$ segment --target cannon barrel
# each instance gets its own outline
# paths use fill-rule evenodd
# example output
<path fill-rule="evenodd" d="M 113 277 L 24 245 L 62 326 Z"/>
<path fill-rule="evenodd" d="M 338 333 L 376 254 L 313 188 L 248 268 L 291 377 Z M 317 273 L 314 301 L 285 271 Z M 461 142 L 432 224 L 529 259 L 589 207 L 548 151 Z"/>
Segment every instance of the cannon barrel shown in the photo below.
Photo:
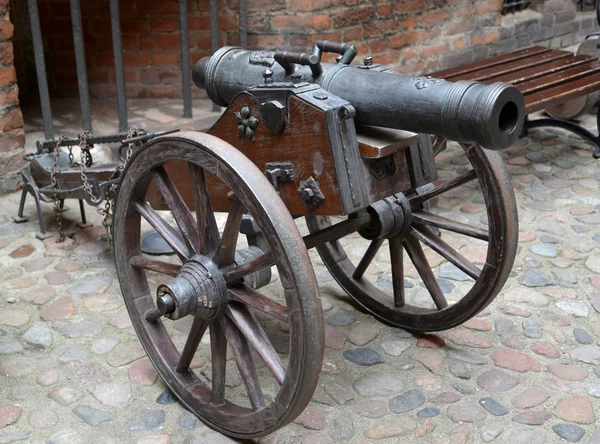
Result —
<path fill-rule="evenodd" d="M 314 57 L 309 54 L 298 54 L 296 58 L 304 65 L 289 63 L 285 52 L 255 51 L 232 47 L 223 47 L 212 56 L 201 59 L 193 69 L 193 80 L 197 86 L 206 90 L 210 98 L 219 105 L 226 107 L 237 94 L 264 82 L 265 71 L 270 70 L 273 74 L 267 73 L 270 82 L 304 82 L 317 83 L 324 89 L 350 102 L 356 110 L 355 121 L 359 123 L 443 136 L 459 142 L 475 142 L 486 148 L 498 150 L 511 146 L 520 135 L 525 117 L 523 96 L 517 88 L 507 83 L 496 83 L 489 85 L 471 81 L 452 82 L 428 77 L 414 77 L 375 67 L 353 65 L 320 63 L 316 70 Z"/>

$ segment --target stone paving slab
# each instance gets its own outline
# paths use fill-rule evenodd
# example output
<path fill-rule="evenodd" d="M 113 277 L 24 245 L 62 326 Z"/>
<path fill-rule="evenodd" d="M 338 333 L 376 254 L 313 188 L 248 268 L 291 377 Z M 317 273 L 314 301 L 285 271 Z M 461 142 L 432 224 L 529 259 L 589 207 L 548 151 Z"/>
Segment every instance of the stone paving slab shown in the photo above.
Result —
<path fill-rule="evenodd" d="M 308 409 L 292 424 L 260 441 L 267 443 L 395 442 L 442 443 L 600 443 L 597 416 L 600 412 L 600 166 L 585 143 L 561 131 L 533 131 L 530 138 L 503 152 L 516 193 L 520 222 L 519 254 L 507 285 L 494 302 L 476 318 L 451 331 L 417 337 L 385 325 L 357 309 L 335 284 L 315 252 L 310 253 L 320 284 L 327 329 L 325 358 L 318 388 Z M 80 231 L 65 245 L 35 239 L 36 220 L 18 226 L 9 219 L 17 211 L 18 193 L 0 198 L 0 283 L 0 443 L 21 442 L 73 443 L 217 443 L 234 442 L 207 428 L 171 398 L 147 359 L 127 318 L 110 253 L 103 245 L 99 217 L 88 210 L 94 227 Z M 444 215 L 481 211 L 472 195 L 457 195 L 439 203 Z M 452 146 L 443 156 L 439 168 L 445 178 L 464 168 L 457 149 Z M 449 272 L 439 264 L 451 294 L 463 285 L 462 277 Z M 385 285 L 384 263 L 375 263 L 370 276 Z M 65 214 L 65 223 L 73 233 L 77 205 L 67 203 L 72 209 Z M 43 207 L 50 231 L 54 226 L 50 205 Z M 407 281 L 418 288 L 418 279 L 408 273 Z M 208 363 L 200 357 L 193 365 L 200 369 Z M 33 206 L 28 203 L 26 213 L 33 217 Z"/>

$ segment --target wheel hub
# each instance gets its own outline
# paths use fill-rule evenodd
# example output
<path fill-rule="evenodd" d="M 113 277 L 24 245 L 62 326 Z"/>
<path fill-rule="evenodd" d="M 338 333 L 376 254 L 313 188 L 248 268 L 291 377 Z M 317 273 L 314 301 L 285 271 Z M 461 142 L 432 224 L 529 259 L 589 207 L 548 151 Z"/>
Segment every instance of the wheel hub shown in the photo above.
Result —
<path fill-rule="evenodd" d="M 228 302 L 226 283 L 217 266 L 209 258 L 199 255 L 195 255 L 183 265 L 177 277 L 160 285 L 157 290 L 157 308 L 167 317 L 171 319 L 179 319 L 191 314 L 206 319 L 213 319 L 223 314 Z"/>
<path fill-rule="evenodd" d="M 366 209 L 371 216 L 371 222 L 360 229 L 359 234 L 365 238 L 372 240 L 380 238 L 393 238 L 399 236 L 403 237 L 408 234 L 412 223 L 412 213 L 410 204 L 404 193 L 399 193 L 376 202 Z"/>

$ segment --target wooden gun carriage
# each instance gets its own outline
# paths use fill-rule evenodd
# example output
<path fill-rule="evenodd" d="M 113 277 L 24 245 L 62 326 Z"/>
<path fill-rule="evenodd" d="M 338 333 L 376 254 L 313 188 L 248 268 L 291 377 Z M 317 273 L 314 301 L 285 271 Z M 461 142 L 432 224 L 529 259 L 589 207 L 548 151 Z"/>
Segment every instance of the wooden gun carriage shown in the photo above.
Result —
<path fill-rule="evenodd" d="M 120 284 L 133 325 L 152 363 L 182 404 L 210 426 L 228 435 L 245 438 L 267 435 L 296 418 L 310 401 L 317 383 L 324 352 L 324 323 L 317 282 L 307 250 L 315 248 L 336 282 L 362 308 L 384 322 L 416 333 L 453 328 L 474 316 L 491 302 L 507 280 L 516 252 L 518 230 L 516 207 L 511 185 L 499 154 L 492 150 L 507 147 L 517 138 L 523 123 L 523 99 L 516 89 L 502 83 L 486 87 L 470 82 L 454 84 L 431 78 L 407 78 L 366 60 L 364 65 L 349 65 L 357 51 L 351 45 L 317 42 L 311 54 L 221 48 L 212 58 L 200 60 L 194 71 L 194 80 L 215 102 L 228 108 L 208 133 L 186 132 L 154 139 L 134 154 L 124 169 L 115 205 L 114 250 Z M 486 227 L 439 216 L 431 202 L 462 187 L 481 191 Z M 460 141 L 468 162 L 462 173 L 450 179 L 437 177 L 436 159 L 448 137 Z M 176 261 L 142 255 L 140 241 L 142 220 L 150 224 L 176 252 Z M 430 261 L 436 254 L 465 274 L 464 282 L 449 299 L 442 291 Z M 446 232 L 487 251 L 482 264 L 462 254 L 456 242 L 445 242 Z M 413 295 L 403 281 L 411 261 L 422 283 Z M 244 388 L 231 388 L 226 375 L 236 369 L 227 364 L 227 354 L 232 354 Z M 392 282 L 385 288 L 365 273 L 377 256 L 379 276 L 388 275 Z M 339 64 L 321 64 L 322 52 L 340 53 Z M 189 319 L 192 328 L 181 338 L 174 320 Z M 301 235 L 293 219 L 305 217 L 309 234 Z M 197 352 L 211 363 L 199 370 L 194 358 Z M 158 211 L 170 210 L 177 226 L 170 225 Z M 228 213 L 221 228 L 215 213 Z M 210 345 L 200 345 L 204 336 L 210 337 Z M 247 236 L 246 246 L 239 233 Z"/>

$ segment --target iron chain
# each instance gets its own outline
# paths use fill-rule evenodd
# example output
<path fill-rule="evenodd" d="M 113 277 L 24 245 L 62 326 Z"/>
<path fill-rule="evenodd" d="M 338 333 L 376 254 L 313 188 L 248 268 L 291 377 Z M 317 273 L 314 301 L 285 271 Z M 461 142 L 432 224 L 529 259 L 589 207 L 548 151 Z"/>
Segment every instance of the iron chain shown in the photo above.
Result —
<path fill-rule="evenodd" d="M 56 144 L 54 152 L 53 164 L 51 174 L 51 185 L 54 190 L 58 190 L 58 182 L 56 176 L 56 172 L 59 158 L 61 150 L 60 147 L 62 143 L 66 138 L 64 135 L 60 136 Z M 53 200 L 54 208 L 59 235 L 59 237 L 56 242 L 59 243 L 65 241 L 65 234 L 62 228 L 61 199 L 55 196 L 54 195 Z"/>

